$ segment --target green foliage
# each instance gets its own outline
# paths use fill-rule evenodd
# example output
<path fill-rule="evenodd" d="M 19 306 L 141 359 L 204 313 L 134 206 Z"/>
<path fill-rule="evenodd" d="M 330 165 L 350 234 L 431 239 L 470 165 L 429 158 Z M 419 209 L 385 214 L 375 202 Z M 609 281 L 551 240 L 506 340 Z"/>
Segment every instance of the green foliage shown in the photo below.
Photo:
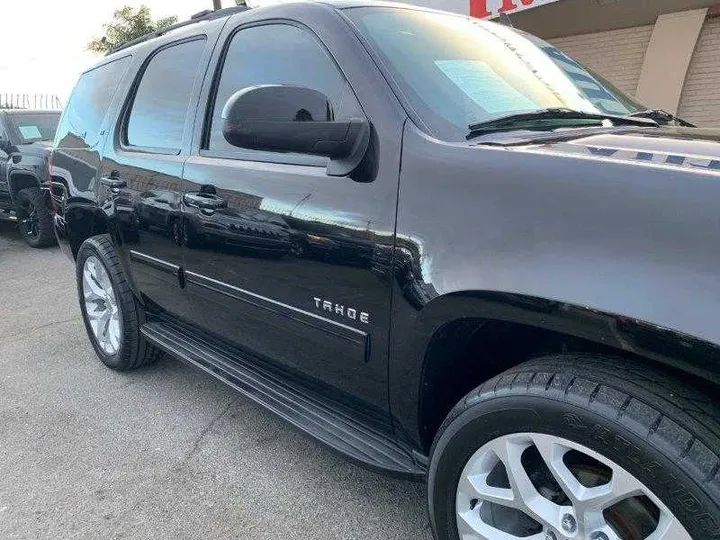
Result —
<path fill-rule="evenodd" d="M 88 45 L 89 50 L 100 53 L 107 52 L 120 45 L 149 33 L 165 28 L 177 22 L 177 17 L 165 17 L 153 22 L 150 11 L 146 5 L 141 5 L 137 10 L 127 5 L 115 11 L 113 20 L 108 24 L 103 25 L 105 36 L 93 39 Z"/>

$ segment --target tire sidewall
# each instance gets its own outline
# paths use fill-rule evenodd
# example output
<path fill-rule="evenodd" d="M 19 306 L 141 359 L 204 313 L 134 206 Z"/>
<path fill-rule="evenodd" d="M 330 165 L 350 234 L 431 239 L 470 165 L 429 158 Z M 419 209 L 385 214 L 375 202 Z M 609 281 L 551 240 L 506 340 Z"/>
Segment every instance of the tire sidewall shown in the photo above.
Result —
<path fill-rule="evenodd" d="M 16 199 L 16 208 L 21 201 L 27 201 L 36 210 L 38 223 L 37 222 L 38 234 L 31 238 L 20 224 L 18 227 L 26 243 L 32 247 L 38 248 L 49 246 L 55 243 L 54 228 L 48 203 L 43 192 L 38 188 L 24 188 L 17 192 Z"/>
<path fill-rule="evenodd" d="M 26 188 L 18 192 L 16 196 L 16 202 L 19 208 L 20 204 L 21 203 L 25 202 L 35 208 L 35 211 L 39 213 L 39 209 L 37 207 L 37 202 L 34 197 L 31 197 Z M 35 236 L 29 236 L 23 226 L 18 222 L 18 228 L 26 243 L 33 247 L 37 247 L 40 242 L 40 223 L 38 223 L 38 234 Z M 23 216 L 18 215 L 18 219 Z M 21 218 L 17 221 L 21 222 Z M 38 220 L 40 217 L 38 213 Z"/>
<path fill-rule="evenodd" d="M 456 491 L 460 476 L 470 457 L 486 443 L 501 436 L 516 433 L 541 433 L 560 437 L 582 445 L 599 453 L 631 473 L 658 497 L 682 523 L 692 538 L 707 539 L 719 537 L 720 510 L 687 473 L 669 457 L 619 422 L 582 407 L 539 396 L 509 396 L 490 399 L 472 406 L 463 412 L 449 424 L 439 437 L 433 449 L 428 476 L 428 500 L 431 523 L 439 540 L 458 540 L 455 506 Z"/>
<path fill-rule="evenodd" d="M 127 307 L 122 301 L 121 293 L 117 285 L 115 276 L 111 269 L 111 265 L 102 251 L 98 249 L 92 241 L 85 241 L 79 250 L 76 262 L 76 276 L 79 301 L 84 324 L 89 338 L 97 355 L 104 364 L 114 369 L 124 369 L 128 353 L 127 349 L 129 325 L 126 311 Z M 85 261 L 91 256 L 95 256 L 104 267 L 110 279 L 120 313 L 120 343 L 117 351 L 111 355 L 105 352 L 99 344 L 89 323 L 84 298 L 83 272 Z"/>

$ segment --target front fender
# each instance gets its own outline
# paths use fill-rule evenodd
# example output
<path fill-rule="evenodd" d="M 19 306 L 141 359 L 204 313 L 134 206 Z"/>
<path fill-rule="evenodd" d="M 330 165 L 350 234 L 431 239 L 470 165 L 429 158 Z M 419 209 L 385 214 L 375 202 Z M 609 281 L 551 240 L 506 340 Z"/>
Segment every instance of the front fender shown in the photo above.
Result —
<path fill-rule="evenodd" d="M 15 197 L 18 191 L 22 189 L 41 186 L 41 182 L 34 169 L 18 168 L 8 169 L 8 188 L 11 201 L 14 203 Z"/>
<path fill-rule="evenodd" d="M 716 321 L 720 310 L 720 222 L 718 211 L 720 196 L 720 169 L 655 167 L 641 162 L 626 163 L 543 153 L 535 149 L 503 149 L 442 144 L 409 127 L 405 134 L 398 220 L 398 246 L 409 245 L 416 269 L 414 278 L 430 296 L 477 290 L 548 299 L 643 321 L 720 346 L 720 324 Z"/>
<path fill-rule="evenodd" d="M 709 168 L 686 168 L 605 159 L 601 156 L 560 155 L 544 152 L 542 148 L 495 148 L 443 143 L 426 136 L 410 124 L 405 131 L 397 224 L 396 279 L 393 313 L 392 393 L 404 382 L 417 399 L 424 355 L 432 336 L 450 321 L 465 317 L 508 321 L 574 336 L 676 366 L 720 384 L 720 324 L 716 321 L 720 308 L 720 221 L 717 208 L 720 197 L 720 171 Z M 406 404 L 393 405 L 409 414 L 411 397 Z"/>
<path fill-rule="evenodd" d="M 512 323 L 512 328 L 537 329 L 561 337 L 563 342 L 568 338 L 577 338 L 597 345 L 598 350 L 614 349 L 642 357 L 720 385 L 720 349 L 717 345 L 677 331 L 640 320 L 564 302 L 515 294 L 480 291 L 464 291 L 435 297 L 418 310 L 406 301 L 396 302 L 393 309 L 393 330 L 391 343 L 390 388 L 392 412 L 402 431 L 416 443 L 428 434 L 421 431 L 426 427 L 419 420 L 425 417 L 425 408 L 435 406 L 431 402 L 423 403 L 423 399 L 436 383 L 437 373 L 457 369 L 457 359 L 466 358 L 464 349 L 473 340 L 474 332 L 485 331 L 483 325 L 490 323 Z M 480 356 L 470 361 L 502 363 L 502 358 L 488 357 L 477 351 Z M 524 330 L 514 341 L 523 339 L 530 333 Z M 479 385 L 484 380 L 476 380 L 469 388 Z M 533 350 L 534 355 L 547 353 Z M 489 364 L 485 369 L 497 369 Z"/>

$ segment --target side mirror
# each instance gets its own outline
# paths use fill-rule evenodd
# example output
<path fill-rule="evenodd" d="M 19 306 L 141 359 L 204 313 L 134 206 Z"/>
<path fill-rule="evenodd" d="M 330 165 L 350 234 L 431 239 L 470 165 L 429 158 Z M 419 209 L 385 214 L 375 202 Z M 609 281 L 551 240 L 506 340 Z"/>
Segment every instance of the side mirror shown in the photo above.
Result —
<path fill-rule="evenodd" d="M 300 87 L 277 85 L 248 87 L 236 93 L 228 100 L 222 112 L 224 138 L 233 146 L 257 150 L 301 153 L 329 157 L 332 161 L 328 168 L 328 174 L 339 176 L 346 175 L 359 165 L 368 147 L 370 139 L 370 127 L 366 119 L 335 120 L 332 106 L 325 95 L 315 90 Z"/>

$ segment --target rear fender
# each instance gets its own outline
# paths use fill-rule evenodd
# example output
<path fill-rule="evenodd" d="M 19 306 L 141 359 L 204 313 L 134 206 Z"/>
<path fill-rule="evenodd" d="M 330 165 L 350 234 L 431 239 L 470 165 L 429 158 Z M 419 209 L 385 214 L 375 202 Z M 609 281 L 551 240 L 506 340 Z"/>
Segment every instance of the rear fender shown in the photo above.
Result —
<path fill-rule="evenodd" d="M 101 234 L 109 234 L 112 242 L 118 253 L 120 261 L 131 288 L 137 298 L 141 298 L 130 271 L 129 261 L 122 247 L 122 238 L 117 223 L 111 218 L 94 202 L 88 199 L 76 198 L 68 200 L 63 213 L 65 234 L 71 249 L 73 258 L 77 258 L 78 251 L 83 242 L 90 237 Z"/>

